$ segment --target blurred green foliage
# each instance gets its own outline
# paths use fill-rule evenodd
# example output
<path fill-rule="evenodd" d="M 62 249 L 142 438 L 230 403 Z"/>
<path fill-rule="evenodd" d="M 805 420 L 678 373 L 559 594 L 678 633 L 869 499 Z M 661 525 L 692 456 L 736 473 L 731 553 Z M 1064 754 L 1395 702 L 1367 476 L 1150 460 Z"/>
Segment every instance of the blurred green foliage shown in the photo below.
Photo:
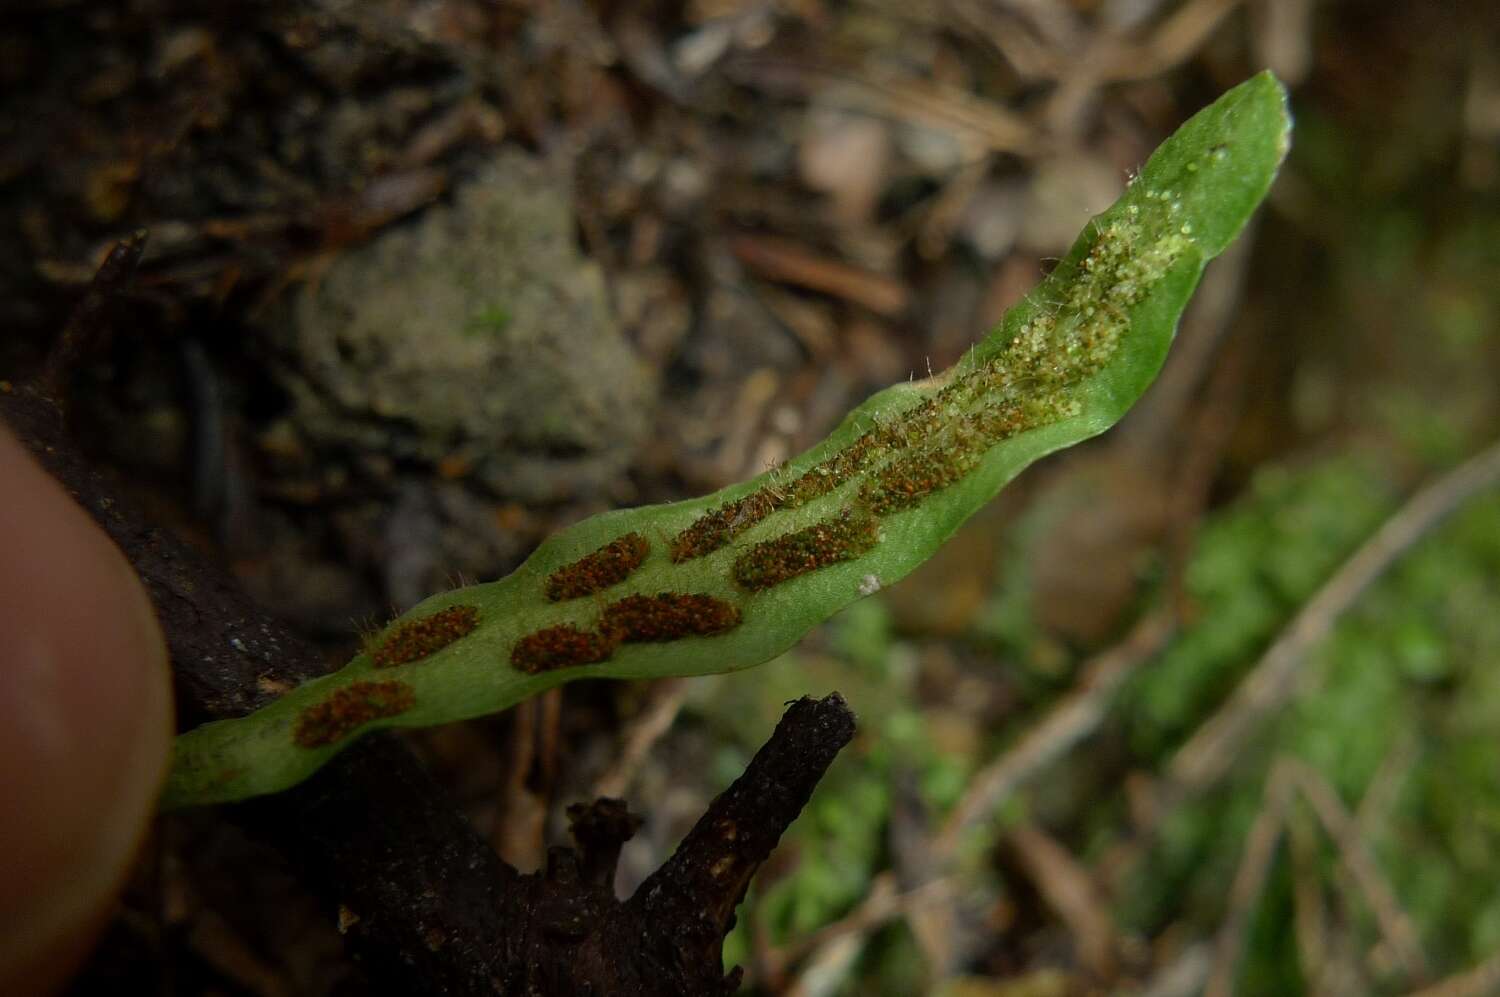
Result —
<path fill-rule="evenodd" d="M 1246 497 L 1204 523 L 1185 583 L 1199 618 L 1125 693 L 1119 708 L 1133 749 L 1142 762 L 1155 763 L 1202 720 L 1206 712 L 1233 688 L 1255 656 L 1296 609 L 1389 512 L 1392 498 L 1377 476 L 1355 462 L 1342 460 L 1301 471 L 1270 469 L 1257 474 Z"/>
<path fill-rule="evenodd" d="M 1490 498 L 1469 509 L 1425 541 L 1364 597 L 1306 663 L 1301 694 L 1269 727 L 1224 786 L 1172 816 L 1121 905 L 1124 923 L 1149 934 L 1186 913 L 1215 924 L 1251 822 L 1261 805 L 1266 770 L 1272 757 L 1284 753 L 1309 763 L 1325 777 L 1352 811 L 1379 781 L 1390 802 L 1364 815 L 1367 837 L 1435 965 L 1455 970 L 1493 952 L 1500 944 L 1500 768 L 1496 763 L 1495 728 L 1500 702 L 1500 499 Z M 1282 625 L 1393 505 L 1389 490 L 1368 465 L 1342 458 L 1296 470 L 1271 470 L 1258 475 L 1249 495 L 1208 522 L 1188 574 L 1202 616 L 1169 652 L 1129 687 L 1118 710 L 1143 767 L 1158 762 L 1207 716 Z M 1287 967 L 1294 966 L 1290 873 L 1284 854 L 1261 903 L 1244 969 L 1244 993 L 1298 993 Z M 1336 854 L 1325 840 L 1324 895 L 1338 900 L 1368 945 L 1378 940 L 1364 906 L 1336 875 Z"/>

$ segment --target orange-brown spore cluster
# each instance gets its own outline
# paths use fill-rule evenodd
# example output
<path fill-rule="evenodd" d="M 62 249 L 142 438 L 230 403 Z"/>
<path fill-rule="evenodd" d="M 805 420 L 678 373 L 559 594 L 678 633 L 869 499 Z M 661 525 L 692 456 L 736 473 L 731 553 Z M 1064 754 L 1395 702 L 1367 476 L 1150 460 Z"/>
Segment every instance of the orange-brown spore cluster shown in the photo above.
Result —
<path fill-rule="evenodd" d="M 707 636 L 726 632 L 741 623 L 741 614 L 738 608 L 727 601 L 705 594 L 683 594 L 665 592 L 655 595 L 631 595 L 605 607 L 600 628 L 623 642 L 663 642 L 689 636 Z"/>
<path fill-rule="evenodd" d="M 337 742 L 371 721 L 398 715 L 410 709 L 415 704 L 415 692 L 407 682 L 392 681 L 357 681 L 337 689 L 322 701 L 306 708 L 298 715 L 293 732 L 295 743 L 306 748 L 323 747 Z"/>
<path fill-rule="evenodd" d="M 597 663 L 608 659 L 619 642 L 612 634 L 583 630 L 571 624 L 562 624 L 539 630 L 522 638 L 512 650 L 510 660 L 514 667 L 527 674 L 536 674 L 557 669 Z"/>
<path fill-rule="evenodd" d="M 650 549 L 648 541 L 638 533 L 632 531 L 580 559 L 557 569 L 548 576 L 544 584 L 545 596 L 552 601 L 564 601 L 595 593 L 625 580 L 646 558 Z"/>
<path fill-rule="evenodd" d="M 977 466 L 978 461 L 970 451 L 923 450 L 904 455 L 879 470 L 861 491 L 861 496 L 875 513 L 883 515 L 916 505 L 929 495 L 958 482 Z"/>
<path fill-rule="evenodd" d="M 369 655 L 375 667 L 391 667 L 427 657 L 473 631 L 478 626 L 479 612 L 477 607 L 469 605 L 454 605 L 423 617 L 406 621 L 396 626 Z"/>
<path fill-rule="evenodd" d="M 669 553 L 672 561 L 678 563 L 706 555 L 727 545 L 740 533 L 766 518 L 781 506 L 781 495 L 767 485 L 739 499 L 731 501 L 702 515 L 672 539 Z"/>
<path fill-rule="evenodd" d="M 942 408 L 937 400 L 929 398 L 907 410 L 877 423 L 841 450 L 788 481 L 774 482 L 704 514 L 673 538 L 669 556 L 676 563 L 707 555 L 726 546 L 739 535 L 778 511 L 797 508 L 827 494 L 890 454 L 928 437 L 940 428 Z"/>
<path fill-rule="evenodd" d="M 963 418 L 926 446 L 909 449 L 876 471 L 861 488 L 860 499 L 878 516 L 913 507 L 930 494 L 955 484 L 977 468 L 988 448 L 1027 429 L 1043 423 L 1031 406 L 1024 406 L 1012 400 L 1007 400 Z"/>
<path fill-rule="evenodd" d="M 727 601 L 705 594 L 683 594 L 664 592 L 656 595 L 631 595 L 604 607 L 597 630 L 586 630 L 572 624 L 561 624 L 541 629 L 522 638 L 511 651 L 511 664 L 519 670 L 531 674 L 606 661 L 622 642 L 663 642 L 690 636 L 709 636 L 730 630 L 742 621 L 739 609 Z"/>
<path fill-rule="evenodd" d="M 750 591 L 763 590 L 829 565 L 857 558 L 873 549 L 879 541 L 879 521 L 866 508 L 845 509 L 837 515 L 790 534 L 758 543 L 735 560 L 732 576 L 737 584 Z"/>

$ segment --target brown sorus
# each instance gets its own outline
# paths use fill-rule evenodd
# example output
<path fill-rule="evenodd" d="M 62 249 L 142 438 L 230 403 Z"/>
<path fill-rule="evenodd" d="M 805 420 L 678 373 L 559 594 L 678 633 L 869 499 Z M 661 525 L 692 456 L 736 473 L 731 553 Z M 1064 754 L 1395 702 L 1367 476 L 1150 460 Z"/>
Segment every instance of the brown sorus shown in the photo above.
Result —
<path fill-rule="evenodd" d="M 632 532 L 624 535 L 578 560 L 557 569 L 548 576 L 544 584 L 545 596 L 552 601 L 562 601 L 577 598 L 597 592 L 623 581 L 644 561 L 649 552 L 649 543 L 641 534 Z"/>
<path fill-rule="evenodd" d="M 671 540 L 670 558 L 676 563 L 703 556 L 725 547 L 740 534 L 777 511 L 799 507 L 831 492 L 870 466 L 875 460 L 930 436 L 940 427 L 941 407 L 930 397 L 905 411 L 877 422 L 876 426 L 857 437 L 842 449 L 790 481 L 762 487 L 754 492 L 703 514 Z"/>
<path fill-rule="evenodd" d="M 562 624 L 545 628 L 525 636 L 513 648 L 510 658 L 512 665 L 518 670 L 528 674 L 537 674 L 552 670 L 601 662 L 609 658 L 618 642 L 609 635 L 583 630 L 571 624 Z"/>
<path fill-rule="evenodd" d="M 470 605 L 454 605 L 425 616 L 403 622 L 393 628 L 390 632 L 370 654 L 374 667 L 391 667 L 427 657 L 473 631 L 478 625 L 478 608 Z"/>
<path fill-rule="evenodd" d="M 333 691 L 325 700 L 301 710 L 294 728 L 294 741 L 302 747 L 315 748 L 333 744 L 373 720 L 400 715 L 415 704 L 415 692 L 407 682 L 393 681 L 357 681 Z"/>
<path fill-rule="evenodd" d="M 739 609 L 727 601 L 705 594 L 683 594 L 664 592 L 655 595 L 632 595 L 609 605 L 604 610 L 601 629 L 625 642 L 662 642 L 689 636 L 706 636 L 725 632 L 737 626 L 742 619 Z"/>
<path fill-rule="evenodd" d="M 763 590 L 823 567 L 859 557 L 874 548 L 879 539 L 878 520 L 865 509 L 846 509 L 837 515 L 790 534 L 758 543 L 734 562 L 733 575 L 735 582 L 743 588 L 753 591 Z"/>
<path fill-rule="evenodd" d="M 1023 431 L 1045 423 L 1045 413 L 1034 412 L 1014 401 L 1007 401 L 984 409 L 954 425 L 949 433 L 925 447 L 907 451 L 874 473 L 861 489 L 861 498 L 876 515 L 884 515 L 912 507 L 933 493 L 953 485 L 978 467 L 984 454 L 990 447 Z"/>
<path fill-rule="evenodd" d="M 705 513 L 671 539 L 670 558 L 678 563 L 709 554 L 727 545 L 738 534 L 760 522 L 780 506 L 778 495 L 770 487 L 763 487 L 745 496 Z"/>
<path fill-rule="evenodd" d="M 875 512 L 883 515 L 913 506 L 930 494 L 955 484 L 978 464 L 967 452 L 945 452 L 922 450 L 902 457 L 881 469 L 862 491 L 862 497 Z"/>

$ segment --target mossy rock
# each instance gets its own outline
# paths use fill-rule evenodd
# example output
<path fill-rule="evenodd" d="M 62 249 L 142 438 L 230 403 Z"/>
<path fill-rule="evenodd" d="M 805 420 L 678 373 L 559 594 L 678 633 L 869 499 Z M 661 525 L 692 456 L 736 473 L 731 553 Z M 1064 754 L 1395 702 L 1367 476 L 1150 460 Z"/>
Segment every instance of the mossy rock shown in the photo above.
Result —
<path fill-rule="evenodd" d="M 272 338 L 280 353 L 280 379 L 294 399 L 298 432 L 319 455 L 374 454 L 404 461 L 462 467 L 497 494 L 528 501 L 560 499 L 598 488 L 620 472 L 647 428 L 654 382 L 611 320 L 600 270 L 577 251 L 570 191 L 543 164 L 519 152 L 506 152 L 412 222 L 391 228 L 366 244 L 342 253 L 320 278 L 305 285 L 276 318 Z"/>

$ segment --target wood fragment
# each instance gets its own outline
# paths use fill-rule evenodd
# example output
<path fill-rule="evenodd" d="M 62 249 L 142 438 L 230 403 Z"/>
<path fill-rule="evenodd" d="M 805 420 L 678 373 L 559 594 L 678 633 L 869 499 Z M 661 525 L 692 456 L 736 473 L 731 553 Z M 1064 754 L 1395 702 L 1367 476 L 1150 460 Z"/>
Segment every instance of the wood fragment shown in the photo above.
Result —
<path fill-rule="evenodd" d="M 743 234 L 730 239 L 730 250 L 740 262 L 761 277 L 819 292 L 856 304 L 884 317 L 895 317 L 907 309 L 910 297 L 905 285 L 891 278 L 819 255 L 801 244 L 778 237 Z"/>
<path fill-rule="evenodd" d="M 113 245 L 98 268 L 79 302 L 74 308 L 66 325 L 49 352 L 39 385 L 43 393 L 63 405 L 67 396 L 67 384 L 82 362 L 99 348 L 103 337 L 108 330 L 111 314 L 121 294 L 129 287 L 144 251 L 147 232 L 139 230 Z"/>

